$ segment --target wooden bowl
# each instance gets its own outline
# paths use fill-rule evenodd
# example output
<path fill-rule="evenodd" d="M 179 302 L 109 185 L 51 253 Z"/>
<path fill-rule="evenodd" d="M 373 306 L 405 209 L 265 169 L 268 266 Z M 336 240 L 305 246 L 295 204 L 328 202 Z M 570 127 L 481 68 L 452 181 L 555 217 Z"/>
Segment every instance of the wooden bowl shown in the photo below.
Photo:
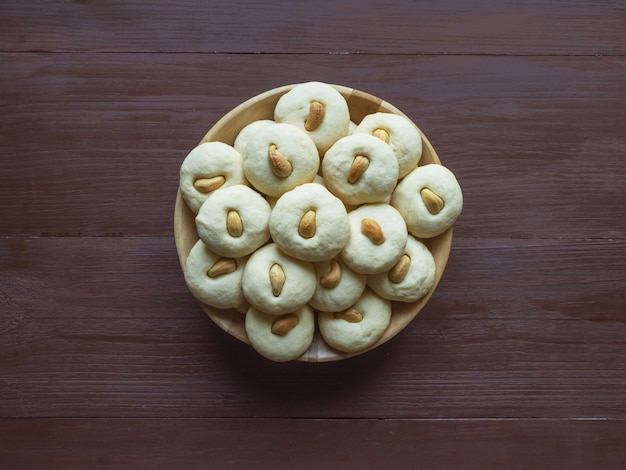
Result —
<path fill-rule="evenodd" d="M 390 340 L 406 327 L 424 307 L 439 283 L 448 260 L 452 239 L 452 227 L 437 237 L 422 240 L 434 256 L 436 267 L 436 273 L 434 285 L 428 293 L 418 301 L 413 303 L 392 302 L 392 318 L 387 329 L 379 341 L 365 350 L 354 353 L 347 353 L 335 350 L 327 345 L 317 330 L 310 348 L 297 360 L 309 362 L 322 362 L 346 359 L 373 349 Z M 232 145 L 241 129 L 253 121 L 264 119 L 273 119 L 273 112 L 278 99 L 296 85 L 288 85 L 267 91 L 248 100 L 227 113 L 211 128 L 200 142 L 219 141 Z M 190 250 L 199 238 L 196 231 L 195 216 L 185 203 L 179 190 L 176 198 L 174 220 L 174 230 L 176 246 L 181 266 L 183 270 Z M 343 95 L 349 105 L 351 120 L 358 124 L 366 115 L 377 112 L 390 112 L 409 118 L 395 107 L 379 98 L 363 92 L 342 86 L 331 85 Z M 222 310 L 200 303 L 201 307 L 216 324 L 231 335 L 250 345 L 244 326 L 245 316 L 233 309 Z M 423 138 L 423 153 L 419 164 L 441 163 L 434 149 L 424 134 L 418 128 Z"/>

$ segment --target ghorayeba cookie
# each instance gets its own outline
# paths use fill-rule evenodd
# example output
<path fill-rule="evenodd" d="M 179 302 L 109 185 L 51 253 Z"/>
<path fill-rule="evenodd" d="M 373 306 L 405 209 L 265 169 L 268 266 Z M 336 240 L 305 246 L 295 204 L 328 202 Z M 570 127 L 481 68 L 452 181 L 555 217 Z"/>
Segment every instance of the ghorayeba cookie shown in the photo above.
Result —
<path fill-rule="evenodd" d="M 326 153 L 322 161 L 322 174 L 326 186 L 331 192 L 345 203 L 351 205 L 378 202 L 382 201 L 392 193 L 398 180 L 398 163 L 391 147 L 380 139 L 368 134 L 353 134 L 337 141 Z"/>
<path fill-rule="evenodd" d="M 272 239 L 282 251 L 296 258 L 311 261 L 320 261 L 334 258 L 344 247 L 349 237 L 348 222 L 348 216 L 345 207 L 341 201 L 333 195 L 323 186 L 317 183 L 308 183 L 299 186 L 285 193 L 277 200 L 270 217 L 269 227 Z"/>
<path fill-rule="evenodd" d="M 401 215 L 390 205 L 382 203 L 362 205 L 348 214 L 350 226 L 350 236 L 346 245 L 340 255 L 341 259 L 354 271 L 364 274 L 373 274 L 390 269 L 397 261 L 403 253 L 408 236 L 406 225 Z"/>
<path fill-rule="evenodd" d="M 316 175 L 320 165 L 318 153 L 314 143 L 306 133 L 298 128 L 289 124 L 274 123 L 263 127 L 251 136 L 248 142 L 243 160 L 244 174 L 251 184 L 262 193 L 272 197 L 277 197 L 301 184 L 312 182 Z"/>
<path fill-rule="evenodd" d="M 209 248 L 222 256 L 239 257 L 250 254 L 269 240 L 269 221 L 271 210 L 269 203 L 258 193 L 248 186 L 236 185 L 215 191 L 203 204 L 195 220 L 198 235 Z"/>
<path fill-rule="evenodd" d="M 247 261 L 242 280 L 244 296 L 252 307 L 271 315 L 280 315 L 293 312 L 309 302 L 314 293 L 316 285 L 315 271 L 311 263 L 294 258 L 282 252 L 275 243 L 269 243 L 251 254 Z"/>
<path fill-rule="evenodd" d="M 349 109 L 346 101 L 341 94 L 330 85 L 318 81 L 298 84 L 280 98 L 275 108 L 274 117 L 276 122 L 282 122 L 291 124 L 308 133 L 318 150 L 321 156 L 340 138 L 347 135 L 350 121 Z"/>
<path fill-rule="evenodd" d="M 366 287 L 362 295 L 352 307 L 340 312 L 318 312 L 318 323 L 321 335 L 327 344 L 338 350 L 351 353 L 361 351 L 375 344 L 382 336 L 389 325 L 391 318 L 391 302 L 381 297 Z"/>
<path fill-rule="evenodd" d="M 379 138 L 385 142 L 391 147 L 398 162 L 399 170 L 399 178 L 403 178 L 418 165 L 422 154 L 422 140 L 421 135 L 418 130 L 408 119 L 396 114 L 378 112 L 365 116 L 353 132 L 355 134 L 368 134 Z"/>
<path fill-rule="evenodd" d="M 421 242 L 410 235 L 403 254 L 390 270 L 377 274 L 368 276 L 367 283 L 378 295 L 389 300 L 405 302 L 414 302 L 422 298 L 433 286 L 435 279 L 436 268 L 433 256 L 426 246 Z"/>
<path fill-rule="evenodd" d="M 351 121 L 350 121 L 348 130 L 348 134 L 346 135 L 350 135 L 353 134 L 356 128 L 357 128 L 357 124 L 355 122 Z"/>
<path fill-rule="evenodd" d="M 429 164 L 418 167 L 406 176 L 397 186 L 392 195 L 391 203 L 402 215 L 405 220 L 410 233 L 419 238 L 428 238 L 436 236 L 442 233 L 452 226 L 462 211 L 463 201 L 462 191 L 454 174 L 444 166 L 436 164 Z"/>
<path fill-rule="evenodd" d="M 281 315 L 270 315 L 253 308 L 248 309 L 245 319 L 245 330 L 250 343 L 255 350 L 268 359 L 278 362 L 282 362 L 297 359 L 309 348 L 312 342 L 315 328 L 314 313 L 310 306 L 305 305 L 294 311 Z"/>
<path fill-rule="evenodd" d="M 315 292 L 309 303 L 315 309 L 321 311 L 334 312 L 346 309 L 353 305 L 361 297 L 366 285 L 366 275 L 357 273 L 351 269 L 339 258 L 313 263 L 317 277 L 317 284 Z"/>
<path fill-rule="evenodd" d="M 208 142 L 199 145 L 188 154 L 181 165 L 179 185 L 182 197 L 190 209 L 197 214 L 201 206 L 213 191 L 234 185 L 247 184 L 243 171 L 243 162 L 241 154 L 232 147 L 222 142 Z"/>
<path fill-rule="evenodd" d="M 184 277 L 189 290 L 196 299 L 210 306 L 222 309 L 237 308 L 245 303 L 242 287 L 242 276 L 246 258 L 231 258 L 223 257 L 211 251 L 202 241 L 198 240 L 192 248 L 187 258 L 184 271 Z"/>
<path fill-rule="evenodd" d="M 263 120 L 257 120 L 247 125 L 240 131 L 235 140 L 233 147 L 243 156 L 245 155 L 246 151 L 247 144 L 251 136 L 255 133 L 262 128 L 275 122 L 271 120 L 265 119 Z"/>

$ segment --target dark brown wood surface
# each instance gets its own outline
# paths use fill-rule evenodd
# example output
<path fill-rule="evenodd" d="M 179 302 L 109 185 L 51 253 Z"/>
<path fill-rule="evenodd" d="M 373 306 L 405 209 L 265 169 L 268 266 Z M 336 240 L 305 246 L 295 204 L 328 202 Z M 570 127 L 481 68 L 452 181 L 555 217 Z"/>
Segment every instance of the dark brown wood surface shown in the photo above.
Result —
<path fill-rule="evenodd" d="M 610 468 L 626 468 L 626 3 L 617 1 L 478 1 L 304 2 L 148 2 L 126 1 L 3 2 L 0 14 L 0 468 L 384 468 Z M 431 140 L 444 164 L 456 173 L 465 195 L 464 211 L 456 225 L 452 253 L 440 286 L 422 312 L 399 336 L 372 352 L 345 361 L 321 364 L 269 362 L 210 322 L 186 289 L 173 242 L 173 213 L 180 163 L 207 130 L 226 112 L 249 97 L 277 86 L 309 80 L 341 84 L 381 96 L 411 117 Z"/>

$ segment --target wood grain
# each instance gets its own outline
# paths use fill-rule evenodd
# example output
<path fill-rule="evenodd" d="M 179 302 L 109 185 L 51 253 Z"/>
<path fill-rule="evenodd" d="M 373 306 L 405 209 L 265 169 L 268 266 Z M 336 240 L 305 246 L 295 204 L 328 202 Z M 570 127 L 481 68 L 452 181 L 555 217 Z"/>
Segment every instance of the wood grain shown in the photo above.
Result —
<path fill-rule="evenodd" d="M 12 2 L 3 6 L 0 18 L 0 51 L 83 51 L 245 53 L 283 53 L 472 54 L 577 54 L 598 55 L 623 54 L 626 50 L 626 5 L 610 0 L 584 1 L 533 0 L 522 2 L 511 0 L 474 0 L 470 6 L 462 0 L 413 3 L 409 0 L 372 1 L 327 0 L 312 2 L 282 0 L 271 2 L 203 2 L 196 0 L 182 0 L 174 3 L 137 0 L 120 2 L 82 1 L 49 2 L 38 0 L 26 2 Z"/>
<path fill-rule="evenodd" d="M 260 417 L 482 418 L 541 417 L 626 418 L 623 396 L 626 373 L 624 358 L 626 283 L 622 261 L 626 254 L 625 241 L 462 241 L 455 243 L 450 263 L 438 290 L 417 318 L 395 339 L 366 355 L 331 364 L 271 363 L 222 331 L 205 316 L 186 290 L 171 238 L 58 238 L 10 238 L 0 240 L 2 269 L 15 274 L 0 280 L 2 318 L 0 360 L 1 415 L 5 417 Z"/>
<path fill-rule="evenodd" d="M 0 422 L 0 468 L 283 468 L 286 462 L 302 467 L 493 468 L 626 468 L 626 287 L 625 148 L 626 96 L 626 4 L 612 0 L 516 0 L 355 2 L 343 0 L 257 2 L 37 0 L 0 4 Z M 173 211 L 181 160 L 224 113 L 253 95 L 278 86 L 316 79 L 362 90 L 385 99 L 414 119 L 463 186 L 466 207 L 457 224 L 449 263 L 441 283 L 424 310 L 399 336 L 369 354 L 339 362 L 323 364 L 271 363 L 214 325 L 185 289 L 173 239 Z"/>
<path fill-rule="evenodd" d="M 182 160 L 221 116 L 247 98 L 272 87 L 311 79 L 310 69 L 324 82 L 349 84 L 386 99 L 413 119 L 429 138 L 444 164 L 456 173 L 465 194 L 465 209 L 455 228 L 455 237 L 573 238 L 613 238 L 625 236 L 626 160 L 617 157 L 626 143 L 622 124 L 626 119 L 626 58 L 553 57 L 381 57 L 374 60 L 364 56 L 307 56 L 308 67 L 303 68 L 300 56 L 286 55 L 32 54 L 2 54 L 3 67 L 0 71 L 0 99 L 4 111 L 0 116 L 0 202 L 4 216 L 0 220 L 1 235 L 113 235 L 171 235 L 179 168 Z M 244 69 L 269 71 L 252 75 L 239 72 Z M 270 71 L 281 70 L 280 77 Z"/>
<path fill-rule="evenodd" d="M 0 277 L 3 311 L 16 316 L 26 314 L 32 319 L 93 317 L 108 321 L 117 318 L 147 318 L 156 319 L 175 318 L 184 313 L 195 315 L 199 309 L 186 289 L 172 237 L 42 237 L 34 238 L 8 237 L 0 239 L 0 261 L 2 270 L 13 275 Z M 447 269 L 431 302 L 438 302 L 434 309 L 440 319 L 477 321 L 487 319 L 508 320 L 515 311 L 518 319 L 566 319 L 587 320 L 592 323 L 625 322 L 626 314 L 621 308 L 625 300 L 626 274 L 622 268 L 626 250 L 626 240 L 539 240 L 505 239 L 496 240 L 454 239 Z M 150 302 L 151 297 L 163 297 L 163 302 Z M 4 315 L 0 321 L 7 321 L 8 315 Z"/>
<path fill-rule="evenodd" d="M 599 467 L 608 470 L 621 469 L 626 463 L 623 452 L 623 437 L 626 432 L 626 421 L 532 420 L 435 420 L 429 421 L 381 420 L 185 419 L 158 420 L 148 419 L 23 419 L 0 421 L 0 453 L 7 468 L 55 469 L 60 468 L 145 468 L 148 461 L 151 469 L 193 468 L 284 468 L 289 463 L 297 462 L 301 469 L 317 469 L 321 465 L 336 468 L 413 468 L 418 464 L 428 463 L 428 469 L 464 469 L 505 468 L 524 470 L 531 468 L 566 468 L 574 470 Z M 251 434 L 255 437 L 243 445 L 241 436 Z"/>

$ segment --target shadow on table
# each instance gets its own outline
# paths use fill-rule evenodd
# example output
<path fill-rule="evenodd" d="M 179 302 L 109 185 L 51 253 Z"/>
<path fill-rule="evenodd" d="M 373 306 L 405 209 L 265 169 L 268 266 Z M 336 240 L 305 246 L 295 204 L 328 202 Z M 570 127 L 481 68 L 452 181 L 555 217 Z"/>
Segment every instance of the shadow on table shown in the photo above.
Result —
<path fill-rule="evenodd" d="M 316 363 L 294 361 L 283 363 L 272 362 L 256 353 L 251 347 L 227 335 L 216 333 L 215 338 L 217 348 L 222 351 L 229 351 L 220 358 L 223 368 L 221 372 L 226 376 L 229 384 L 236 384 L 238 390 L 241 394 L 240 399 L 247 399 L 262 405 L 273 415 L 287 413 L 291 416 L 310 416 L 318 405 L 323 405 L 326 411 L 333 402 L 337 405 L 344 403 L 348 404 L 355 399 L 363 400 L 369 393 L 378 390 L 379 395 L 389 368 L 395 357 L 393 340 L 367 353 L 339 361 Z"/>

